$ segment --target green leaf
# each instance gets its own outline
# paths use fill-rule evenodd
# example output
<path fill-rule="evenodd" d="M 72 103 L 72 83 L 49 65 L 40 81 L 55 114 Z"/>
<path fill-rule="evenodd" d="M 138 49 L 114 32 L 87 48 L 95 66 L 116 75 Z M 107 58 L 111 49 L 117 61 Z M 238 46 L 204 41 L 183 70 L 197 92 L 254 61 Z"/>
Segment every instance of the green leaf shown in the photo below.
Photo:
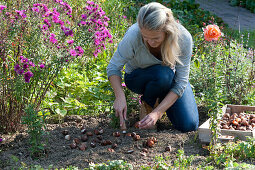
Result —
<path fill-rule="evenodd" d="M 65 116 L 67 114 L 67 110 L 62 110 L 58 108 L 54 111 L 56 111 L 56 113 L 62 116 Z"/>
<path fill-rule="evenodd" d="M 195 59 L 194 63 L 196 68 L 199 68 L 200 66 L 200 61 L 199 63 L 198 59 Z"/>

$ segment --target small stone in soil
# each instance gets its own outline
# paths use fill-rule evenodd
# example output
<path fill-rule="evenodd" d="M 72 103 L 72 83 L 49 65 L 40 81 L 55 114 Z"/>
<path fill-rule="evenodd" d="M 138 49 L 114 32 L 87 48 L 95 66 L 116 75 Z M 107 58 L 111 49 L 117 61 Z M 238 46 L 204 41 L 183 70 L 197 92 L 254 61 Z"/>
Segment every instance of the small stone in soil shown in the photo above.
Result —
<path fill-rule="evenodd" d="M 146 153 L 148 153 L 148 149 L 144 148 L 141 150 Z"/>
<path fill-rule="evenodd" d="M 165 151 L 171 152 L 171 146 L 167 146 L 165 149 Z"/>
<path fill-rule="evenodd" d="M 116 142 L 115 144 L 114 142 L 111 147 L 113 149 L 115 149 L 117 146 Z"/>
<path fill-rule="evenodd" d="M 110 148 L 106 149 L 110 152 L 115 152 L 114 149 Z"/>
<path fill-rule="evenodd" d="M 102 130 L 101 128 L 99 131 L 99 134 L 103 134 L 104 132 L 103 128 Z"/>
<path fill-rule="evenodd" d="M 86 142 L 88 139 L 87 135 L 83 135 L 82 137 L 81 135 L 81 140 L 84 142 Z"/>
<path fill-rule="evenodd" d="M 94 148 L 96 147 L 96 143 L 95 142 L 91 142 L 90 145 L 93 149 Z"/>
<path fill-rule="evenodd" d="M 81 128 L 81 133 L 84 134 L 86 133 L 86 129 L 84 127 L 82 130 Z"/>
<path fill-rule="evenodd" d="M 70 138 L 70 135 L 66 135 L 65 138 L 66 140 L 70 140 L 71 136 Z"/>
<path fill-rule="evenodd" d="M 127 154 L 131 154 L 135 151 L 131 149 L 132 150 L 129 150 L 128 149 Z"/>
<path fill-rule="evenodd" d="M 146 153 L 141 152 L 140 155 L 145 157 L 146 155 Z"/>

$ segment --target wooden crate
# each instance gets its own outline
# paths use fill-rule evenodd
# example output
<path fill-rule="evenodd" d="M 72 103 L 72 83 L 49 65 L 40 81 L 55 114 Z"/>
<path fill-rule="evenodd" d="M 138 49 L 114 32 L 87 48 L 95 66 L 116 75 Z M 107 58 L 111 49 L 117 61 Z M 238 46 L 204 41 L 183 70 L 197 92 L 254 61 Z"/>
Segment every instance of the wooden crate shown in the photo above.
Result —
<path fill-rule="evenodd" d="M 234 130 L 221 129 L 220 132 L 222 141 L 228 141 L 223 139 L 225 135 L 227 140 L 228 136 L 238 137 L 241 140 L 246 140 L 246 137 L 249 136 L 254 137 L 255 135 L 255 130 L 250 131 L 246 131 Z M 210 127 L 210 119 L 209 119 L 201 125 L 198 129 L 199 136 L 199 140 L 203 143 L 209 143 L 211 139 L 212 133 Z M 230 115 L 234 113 L 238 113 L 250 111 L 255 112 L 255 106 L 234 105 L 232 105 L 226 104 L 222 109 L 223 110 L 223 114 L 225 113 L 229 113 Z M 229 137 L 229 139 L 231 139 L 233 138 Z"/>

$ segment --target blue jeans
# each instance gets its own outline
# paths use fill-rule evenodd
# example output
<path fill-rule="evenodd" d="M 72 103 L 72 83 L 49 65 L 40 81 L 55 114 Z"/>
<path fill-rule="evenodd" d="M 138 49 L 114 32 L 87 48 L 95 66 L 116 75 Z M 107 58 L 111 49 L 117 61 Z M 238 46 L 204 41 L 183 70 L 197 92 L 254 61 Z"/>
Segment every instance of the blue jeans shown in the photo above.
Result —
<path fill-rule="evenodd" d="M 154 65 L 143 69 L 140 68 L 136 69 L 129 74 L 125 74 L 125 83 L 128 88 L 132 91 L 138 94 L 142 94 L 142 100 L 143 100 L 152 107 L 153 107 L 155 103 L 157 98 L 159 98 L 161 102 L 169 92 L 171 88 L 173 82 L 174 77 L 174 73 L 172 69 L 167 66 L 158 65 Z M 199 122 L 199 119 L 197 105 L 189 82 L 183 94 L 166 112 L 169 119 L 175 128 L 180 131 L 185 132 L 197 130 Z"/>

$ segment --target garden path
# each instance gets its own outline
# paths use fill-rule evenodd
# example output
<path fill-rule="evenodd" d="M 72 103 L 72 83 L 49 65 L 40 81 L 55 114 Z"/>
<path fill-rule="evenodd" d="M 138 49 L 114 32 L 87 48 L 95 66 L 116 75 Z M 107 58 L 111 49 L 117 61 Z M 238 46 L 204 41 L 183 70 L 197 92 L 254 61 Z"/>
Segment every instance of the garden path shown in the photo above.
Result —
<path fill-rule="evenodd" d="M 203 9 L 211 12 L 222 18 L 224 22 L 228 24 L 229 26 L 230 27 L 237 30 L 255 30 L 255 14 L 250 12 L 250 11 L 245 8 L 236 6 L 234 7 L 229 5 L 229 0 L 194 0 L 197 2 L 196 3 L 200 4 L 200 8 L 204 8 Z"/>

